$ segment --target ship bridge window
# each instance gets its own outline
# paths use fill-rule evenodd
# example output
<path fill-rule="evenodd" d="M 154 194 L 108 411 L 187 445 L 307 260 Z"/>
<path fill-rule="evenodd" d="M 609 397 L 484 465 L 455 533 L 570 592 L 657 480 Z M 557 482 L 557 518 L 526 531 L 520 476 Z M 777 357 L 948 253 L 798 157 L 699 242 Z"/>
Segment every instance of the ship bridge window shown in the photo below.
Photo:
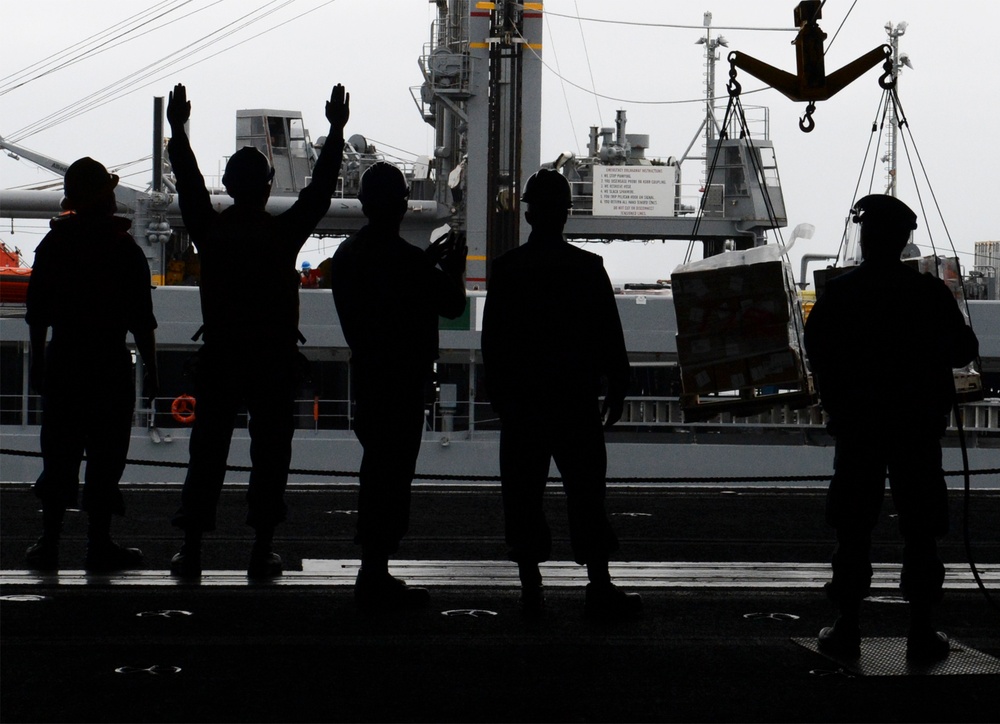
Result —
<path fill-rule="evenodd" d="M 302 118 L 289 118 L 290 134 L 290 148 L 292 156 L 302 158 L 306 157 L 305 140 L 305 131 Z"/>
<path fill-rule="evenodd" d="M 283 148 L 288 146 L 288 141 L 285 124 L 285 119 L 280 117 L 267 117 L 268 129 L 271 140 L 271 145 L 276 148 Z"/>
<path fill-rule="evenodd" d="M 242 116 L 237 118 L 237 126 L 236 133 L 237 137 L 260 136 L 267 136 L 264 116 Z"/>
<path fill-rule="evenodd" d="M 777 187 L 780 185 L 775 154 L 773 148 L 765 147 L 757 149 L 760 169 L 763 176 L 763 182 L 769 187 Z"/>
<path fill-rule="evenodd" d="M 749 195 L 745 177 L 741 146 L 728 146 L 724 148 L 724 166 L 725 176 L 726 196 L 738 195 L 743 196 Z"/>

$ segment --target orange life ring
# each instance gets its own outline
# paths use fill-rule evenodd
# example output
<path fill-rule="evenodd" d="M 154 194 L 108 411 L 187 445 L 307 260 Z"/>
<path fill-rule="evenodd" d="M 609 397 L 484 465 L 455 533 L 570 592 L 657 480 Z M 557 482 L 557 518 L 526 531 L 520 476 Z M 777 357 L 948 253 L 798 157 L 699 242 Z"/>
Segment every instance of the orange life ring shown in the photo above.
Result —
<path fill-rule="evenodd" d="M 196 401 L 194 397 L 186 394 L 182 394 L 173 400 L 171 407 L 171 412 L 174 419 L 183 424 L 191 424 L 195 419 L 195 409 Z"/>

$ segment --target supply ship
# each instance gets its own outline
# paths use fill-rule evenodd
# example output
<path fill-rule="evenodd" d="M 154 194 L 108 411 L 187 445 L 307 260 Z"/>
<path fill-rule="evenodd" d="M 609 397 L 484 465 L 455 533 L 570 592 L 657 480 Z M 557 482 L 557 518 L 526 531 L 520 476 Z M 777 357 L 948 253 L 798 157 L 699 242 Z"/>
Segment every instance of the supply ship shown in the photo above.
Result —
<path fill-rule="evenodd" d="M 471 482 L 497 480 L 499 424 L 484 391 L 480 336 L 492 260 L 528 237 L 518 194 L 523 180 L 541 166 L 557 169 L 570 181 L 574 205 L 564 233 L 573 242 L 646 240 L 685 241 L 702 256 L 654 284 L 622 285 L 615 291 L 633 371 L 624 417 L 608 434 L 610 480 L 715 485 L 823 485 L 832 470 L 832 442 L 812 389 L 800 329 L 816 292 L 805 292 L 810 254 L 803 258 L 798 280 L 787 259 L 787 248 L 812 230 L 796 227 L 787 243 L 780 237 L 787 220 L 767 107 L 749 107 L 734 115 L 715 105 L 715 49 L 706 17 L 707 82 L 703 156 L 647 157 L 649 135 L 629 133 L 626 110 L 618 111 L 614 127 L 591 126 L 585 156 L 540 157 L 542 5 L 437 0 L 437 17 L 418 61 L 425 81 L 411 92 L 420 117 L 436 132 L 434 153 L 402 166 L 412 189 L 402 234 L 421 248 L 447 230 L 465 235 L 468 246 L 466 314 L 456 320 L 442 320 L 435 384 L 429 398 L 417 479 Z M 192 339 L 200 325 L 197 256 L 181 220 L 175 189 L 164 158 L 162 98 L 154 113 L 154 176 L 147 191 L 118 187 L 119 212 L 133 220 L 133 232 L 149 260 L 156 317 L 161 396 L 150 406 L 142 399 L 142 360 L 136 356 L 136 415 L 125 482 L 183 480 L 191 420 L 198 410 L 186 364 L 199 346 Z M 362 451 L 354 435 L 348 350 L 320 264 L 302 274 L 300 329 L 312 373 L 299 398 L 292 482 L 351 481 L 356 475 Z M 974 267 L 955 288 L 981 341 L 981 361 L 973 372 L 980 399 L 963 405 L 971 468 L 996 469 L 1000 457 L 1000 311 L 1000 242 L 979 242 Z M 4 298 L 0 320 L 2 479 L 25 482 L 37 478 L 40 401 L 27 384 L 29 347 L 22 300 Z M 235 149 L 253 145 L 268 157 L 276 173 L 267 211 L 280 214 L 306 185 L 324 138 L 313 141 L 298 111 L 259 108 L 237 111 Z M 743 351 L 713 348 L 711 338 L 692 336 L 686 321 L 699 312 L 690 281 L 702 270 L 729 267 L 729 281 L 767 292 L 768 319 L 742 329 Z M 344 238 L 365 224 L 357 194 L 361 173 L 385 156 L 363 136 L 355 133 L 345 146 L 341 178 L 329 212 L 315 231 L 318 236 Z M 59 213 L 60 191 L 0 191 L 0 216 L 46 219 Z M 250 459 L 245 417 L 232 442 L 230 480 L 245 480 Z M 60 174 L 67 165 L 1 140 L 0 147 Z M 945 470 L 961 468 L 954 418 L 946 442 Z M 749 259 L 766 259 L 777 272 L 767 280 L 755 279 Z M 956 262 L 920 259 L 926 269 L 962 272 Z M 857 263 L 854 244 L 849 241 L 838 267 Z M 704 177 L 690 183 L 684 173 L 703 162 Z M 217 209 L 232 203 L 220 187 L 212 195 Z M 973 484 L 996 486 L 996 476 L 980 476 Z M 573 280 L 552 280 L 573 295 Z M 892 410 L 882 410 L 886 425 L 892 425 Z M 384 289 L 392 304 L 407 304 Z"/>

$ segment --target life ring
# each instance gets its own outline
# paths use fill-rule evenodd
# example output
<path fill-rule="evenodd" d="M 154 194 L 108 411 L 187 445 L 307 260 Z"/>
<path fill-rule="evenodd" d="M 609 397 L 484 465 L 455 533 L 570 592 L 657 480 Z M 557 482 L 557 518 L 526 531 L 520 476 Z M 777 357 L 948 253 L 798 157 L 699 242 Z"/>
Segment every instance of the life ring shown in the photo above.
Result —
<path fill-rule="evenodd" d="M 182 394 L 173 400 L 171 407 L 171 412 L 174 419 L 183 424 L 191 424 L 195 419 L 195 409 L 196 401 L 193 396 L 186 394 Z"/>

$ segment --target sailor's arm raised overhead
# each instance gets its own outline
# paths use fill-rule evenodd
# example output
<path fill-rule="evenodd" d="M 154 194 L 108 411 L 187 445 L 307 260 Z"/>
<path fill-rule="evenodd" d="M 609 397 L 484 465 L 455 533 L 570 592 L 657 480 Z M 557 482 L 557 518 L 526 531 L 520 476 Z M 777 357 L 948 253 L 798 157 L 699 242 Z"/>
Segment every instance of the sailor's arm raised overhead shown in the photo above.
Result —
<path fill-rule="evenodd" d="M 170 162 L 177 180 L 178 200 L 184 222 L 196 244 L 203 237 L 198 232 L 216 213 L 212 207 L 210 196 L 202 175 L 185 129 L 185 125 L 190 117 L 191 105 L 187 98 L 185 85 L 177 84 L 169 95 L 166 113 L 168 122 L 171 127 L 171 136 L 167 149 Z"/>
<path fill-rule="evenodd" d="M 331 198 L 335 190 L 342 163 L 344 143 L 344 128 L 350 116 L 350 94 L 346 92 L 343 85 L 337 84 L 332 88 L 330 100 L 326 102 L 325 114 L 330 124 L 329 132 L 312 172 L 312 177 L 308 186 L 299 193 L 299 197 L 295 204 L 281 216 L 283 220 L 296 226 L 289 238 L 301 239 L 303 244 L 329 208 Z"/>

